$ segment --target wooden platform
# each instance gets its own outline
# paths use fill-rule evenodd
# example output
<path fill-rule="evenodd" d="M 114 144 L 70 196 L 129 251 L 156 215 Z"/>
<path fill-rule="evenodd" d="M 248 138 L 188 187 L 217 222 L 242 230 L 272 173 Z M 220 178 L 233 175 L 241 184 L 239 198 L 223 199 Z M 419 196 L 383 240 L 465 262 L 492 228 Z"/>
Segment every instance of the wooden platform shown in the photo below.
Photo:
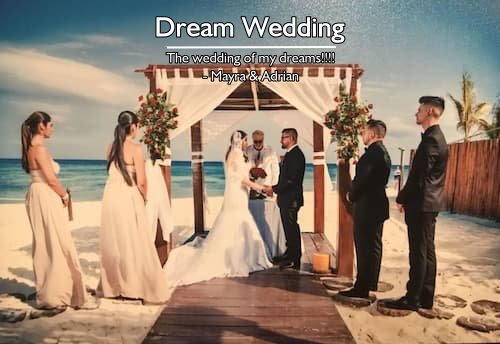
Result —
<path fill-rule="evenodd" d="M 306 251 L 302 259 L 302 271 L 288 270 L 281 271 L 277 268 L 254 273 L 246 278 L 233 278 L 217 279 L 177 288 L 146 338 L 144 343 L 323 343 L 354 343 L 354 339 L 339 314 L 333 302 L 319 281 L 310 272 L 312 252 L 332 253 L 331 245 L 319 234 L 303 233 L 304 244 Z"/>

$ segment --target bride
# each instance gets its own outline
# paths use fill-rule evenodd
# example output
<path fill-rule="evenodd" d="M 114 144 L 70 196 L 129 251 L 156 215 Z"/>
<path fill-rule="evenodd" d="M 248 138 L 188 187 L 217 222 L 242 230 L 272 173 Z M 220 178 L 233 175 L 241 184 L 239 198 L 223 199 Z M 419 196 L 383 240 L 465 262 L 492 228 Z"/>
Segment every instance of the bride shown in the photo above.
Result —
<path fill-rule="evenodd" d="M 251 188 L 261 192 L 264 187 L 250 181 L 248 177 L 250 166 L 244 154 L 247 146 L 247 134 L 239 129 L 231 136 L 231 144 L 225 158 L 225 188 L 223 205 L 208 236 L 204 239 L 197 237 L 194 241 L 173 250 L 170 254 L 165 267 L 167 278 L 167 283 L 170 287 L 195 283 L 217 277 L 243 277 L 254 271 L 262 270 L 273 266 L 267 257 L 264 243 L 248 207 L 248 190 Z"/>

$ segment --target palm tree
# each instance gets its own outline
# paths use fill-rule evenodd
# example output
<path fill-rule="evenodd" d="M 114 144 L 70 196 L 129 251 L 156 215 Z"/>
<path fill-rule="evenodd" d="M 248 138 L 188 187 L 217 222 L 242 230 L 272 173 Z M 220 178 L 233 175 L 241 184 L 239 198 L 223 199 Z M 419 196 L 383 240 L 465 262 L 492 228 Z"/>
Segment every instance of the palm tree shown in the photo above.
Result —
<path fill-rule="evenodd" d="M 491 111 L 491 104 L 484 102 L 479 104 L 475 104 L 475 98 L 473 82 L 469 74 L 464 72 L 462 76 L 462 99 L 461 101 L 455 98 L 450 94 L 447 95 L 454 103 L 457 109 L 458 117 L 457 129 L 464 131 L 464 141 L 468 141 L 472 134 L 472 129 L 482 130 L 490 124 L 486 121 L 482 117 Z"/>
<path fill-rule="evenodd" d="M 497 99 L 496 103 L 492 111 L 492 123 L 482 127 L 489 139 L 493 139 L 500 138 L 500 95 Z"/>

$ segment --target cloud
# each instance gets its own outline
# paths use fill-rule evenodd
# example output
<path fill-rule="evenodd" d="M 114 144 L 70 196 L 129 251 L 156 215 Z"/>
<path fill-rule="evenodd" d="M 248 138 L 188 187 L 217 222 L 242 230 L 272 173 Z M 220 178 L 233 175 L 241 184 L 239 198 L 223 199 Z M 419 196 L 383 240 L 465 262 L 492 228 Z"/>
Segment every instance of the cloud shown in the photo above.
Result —
<path fill-rule="evenodd" d="M 368 81 L 362 82 L 362 86 L 361 88 L 362 92 L 376 93 L 391 92 L 395 88 L 399 86 L 394 82 L 384 81 L 373 81 L 372 80 Z"/>
<path fill-rule="evenodd" d="M 40 110 L 49 113 L 54 121 L 58 123 L 62 123 L 66 122 L 68 118 L 63 114 L 68 114 L 73 112 L 74 108 L 68 104 L 62 104 L 55 102 L 50 102 L 38 100 L 27 100 L 20 97 L 16 97 L 5 100 L 5 105 L 13 109 L 18 113 L 25 117 L 34 111 Z"/>
<path fill-rule="evenodd" d="M 369 80 L 364 82 L 363 83 L 363 87 L 367 87 L 365 86 L 372 87 L 389 88 L 393 88 L 398 86 L 398 84 L 394 82 L 386 81 L 377 81 Z"/>
<path fill-rule="evenodd" d="M 78 38 L 78 39 L 91 44 L 102 45 L 119 45 L 127 43 L 127 39 L 123 37 L 117 36 L 107 35 L 91 34 L 89 35 L 79 35 L 74 37 Z"/>
<path fill-rule="evenodd" d="M 17 93 L 37 92 L 42 93 L 50 93 L 58 95 L 68 95 L 85 98 L 103 104 L 124 106 L 133 104 L 137 95 L 144 91 L 145 85 L 138 84 L 118 74 L 88 64 L 65 58 L 53 56 L 34 50 L 22 49 L 0 46 L 0 77 L 3 81 L 0 88 Z"/>
<path fill-rule="evenodd" d="M 86 49 L 92 47 L 87 43 L 85 43 L 77 41 L 66 41 L 68 42 L 63 42 L 51 44 L 49 44 L 41 46 L 42 48 L 49 49 L 59 49 L 66 50 L 68 49 L 73 50 L 77 50 Z"/>
<path fill-rule="evenodd" d="M 121 52 L 118 54 L 125 56 L 141 56 L 139 57 L 147 56 L 146 54 L 139 52 L 134 52 L 131 51 L 127 52 Z"/>
<path fill-rule="evenodd" d="M 91 34 L 89 35 L 73 35 L 69 36 L 69 40 L 61 42 L 49 44 L 36 45 L 40 50 L 52 52 L 53 51 L 78 50 L 95 48 L 103 46 L 108 47 L 114 47 L 126 44 L 128 41 L 125 37 L 106 35 Z M 137 52 L 125 52 L 120 55 L 143 56 L 144 54 Z"/>

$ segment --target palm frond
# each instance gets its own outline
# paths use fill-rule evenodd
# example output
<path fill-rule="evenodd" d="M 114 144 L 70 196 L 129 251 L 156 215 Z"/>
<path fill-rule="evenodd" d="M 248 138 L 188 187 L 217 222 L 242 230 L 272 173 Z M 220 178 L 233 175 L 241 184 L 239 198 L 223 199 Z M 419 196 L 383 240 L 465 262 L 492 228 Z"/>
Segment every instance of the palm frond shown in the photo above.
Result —
<path fill-rule="evenodd" d="M 483 119 L 477 119 L 476 123 L 480 128 L 481 129 L 485 131 L 495 128 L 493 126 L 493 124 L 491 124 L 487 121 Z"/>
<path fill-rule="evenodd" d="M 462 123 L 464 120 L 464 107 L 462 103 L 458 100 L 454 98 L 451 94 L 448 93 L 448 97 L 453 101 L 457 110 L 458 117 L 459 119 L 459 123 Z"/>
<path fill-rule="evenodd" d="M 462 77 L 462 97 L 464 112 L 466 118 L 472 108 L 472 104 L 474 103 L 474 93 L 473 88 L 474 86 L 471 78 L 469 74 L 468 73 L 464 73 Z"/>
<path fill-rule="evenodd" d="M 475 118 L 479 118 L 482 117 L 490 112 L 492 108 L 492 104 L 485 102 L 482 103 L 477 105 L 473 108 L 472 113 Z"/>

